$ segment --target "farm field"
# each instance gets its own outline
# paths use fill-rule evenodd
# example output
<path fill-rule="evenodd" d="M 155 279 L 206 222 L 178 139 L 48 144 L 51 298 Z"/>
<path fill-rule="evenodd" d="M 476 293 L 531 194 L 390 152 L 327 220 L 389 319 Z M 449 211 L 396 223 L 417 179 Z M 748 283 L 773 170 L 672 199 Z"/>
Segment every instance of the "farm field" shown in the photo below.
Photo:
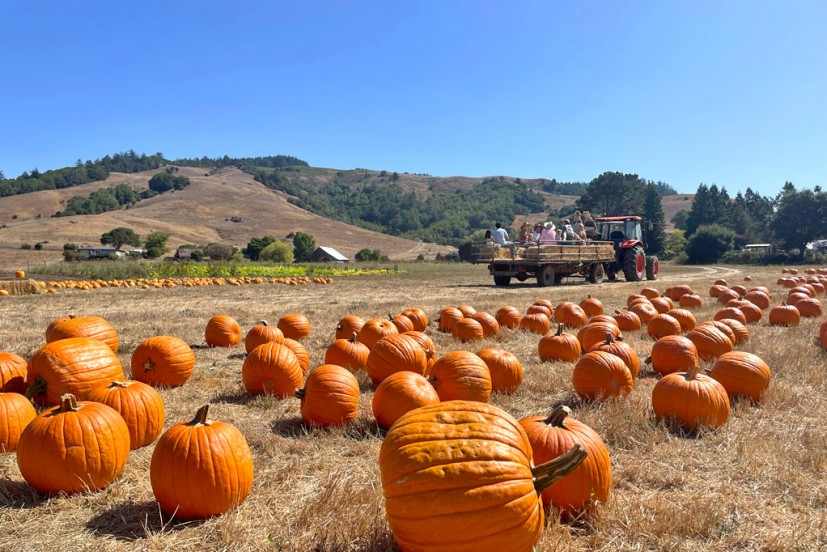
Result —
<path fill-rule="evenodd" d="M 493 314 L 506 303 L 523 312 L 538 299 L 580 302 L 589 294 L 603 302 L 607 314 L 626 306 L 626 298 L 650 284 L 662 292 L 670 285 L 687 284 L 704 299 L 703 307 L 691 310 L 699 322 L 711 319 L 720 306 L 707 292 L 717 278 L 748 287 L 763 285 L 772 291 L 772 305 L 781 304 L 788 290 L 776 284 L 781 267 L 687 267 L 664 264 L 657 282 L 585 284 L 574 278 L 560 286 L 540 288 L 530 282 L 496 289 L 484 267 L 462 264 L 401 264 L 402 274 L 337 277 L 332 285 L 256 285 L 163 289 L 99 289 L 88 292 L 61 290 L 56 294 L 0 297 L 0 348 L 28 358 L 45 343 L 44 330 L 53 319 L 72 313 L 105 317 L 120 334 L 119 357 L 126 373 L 135 347 L 153 335 L 174 335 L 190 344 L 197 358 L 194 376 L 184 387 L 163 390 L 167 427 L 192 418 L 199 406 L 210 403 L 210 418 L 231 423 L 243 432 L 252 450 L 255 467 L 253 487 L 245 502 L 229 514 L 199 522 L 176 522 L 161 515 L 149 483 L 149 467 L 153 445 L 131 452 L 122 475 L 104 490 L 84 495 L 48 497 L 34 492 L 22 478 L 13 453 L 0 454 L 0 550 L 52 550 L 57 546 L 81 550 L 262 550 L 393 551 L 395 543 L 386 519 L 377 457 L 383 436 L 371 412 L 373 386 L 364 371 L 357 376 L 362 390 L 357 420 L 342 429 L 320 430 L 303 426 L 298 400 L 248 396 L 241 382 L 244 343 L 228 349 L 205 347 L 204 328 L 211 316 L 224 312 L 238 320 L 245 334 L 259 319 L 275 323 L 284 313 L 302 312 L 311 320 L 312 334 L 304 340 L 314 367 L 321 364 L 338 320 L 351 313 L 366 319 L 396 314 L 413 305 L 424 310 L 431 321 L 427 334 L 435 341 L 438 353 L 501 346 L 521 360 L 526 378 L 513 395 L 493 394 L 490 401 L 517 418 L 548 414 L 558 403 L 572 407 L 573 417 L 593 427 L 607 444 L 612 463 L 612 492 L 593 517 L 561 522 L 552 515 L 536 549 L 582 551 L 603 550 L 722 551 L 727 550 L 816 551 L 827 545 L 827 355 L 815 338 L 825 317 L 803 318 L 797 328 L 770 327 L 765 310 L 761 321 L 749 325 L 750 339 L 735 348 L 758 355 L 772 368 L 772 380 L 760 406 L 735 400 L 728 422 L 717 431 L 688 436 L 675 433 L 653 419 L 650 394 L 659 376 L 644 366 L 629 396 L 595 404 L 579 400 L 572 387 L 573 362 L 540 362 L 537 350 L 540 335 L 504 329 L 496 337 L 462 343 L 436 329 L 439 310 L 447 306 L 467 305 Z M 654 341 L 643 331 L 623 333 L 642 361 L 648 355 Z"/>

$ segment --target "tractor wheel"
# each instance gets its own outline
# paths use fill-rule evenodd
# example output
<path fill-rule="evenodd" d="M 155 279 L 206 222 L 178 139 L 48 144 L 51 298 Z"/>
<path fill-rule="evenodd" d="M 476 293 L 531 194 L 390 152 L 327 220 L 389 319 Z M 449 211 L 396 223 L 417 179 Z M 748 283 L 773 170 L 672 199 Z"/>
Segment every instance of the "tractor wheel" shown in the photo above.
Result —
<path fill-rule="evenodd" d="M 646 276 L 647 280 L 657 280 L 659 269 L 659 259 L 655 256 L 646 256 Z"/>
<path fill-rule="evenodd" d="M 553 265 L 546 265 L 541 267 L 537 272 L 537 282 L 538 286 L 543 287 L 554 285 L 557 281 Z"/>
<path fill-rule="evenodd" d="M 494 276 L 494 282 L 496 286 L 509 286 L 511 281 L 511 277 L 509 276 Z"/>
<path fill-rule="evenodd" d="M 645 274 L 645 256 L 641 247 L 634 247 L 634 248 L 627 250 L 623 260 L 623 270 L 626 281 L 632 281 L 636 282 L 642 280 Z"/>
<path fill-rule="evenodd" d="M 600 284 L 603 280 L 605 275 L 605 271 L 602 263 L 597 262 L 593 264 L 590 268 L 589 273 L 587 277 L 587 281 L 594 284 Z"/>

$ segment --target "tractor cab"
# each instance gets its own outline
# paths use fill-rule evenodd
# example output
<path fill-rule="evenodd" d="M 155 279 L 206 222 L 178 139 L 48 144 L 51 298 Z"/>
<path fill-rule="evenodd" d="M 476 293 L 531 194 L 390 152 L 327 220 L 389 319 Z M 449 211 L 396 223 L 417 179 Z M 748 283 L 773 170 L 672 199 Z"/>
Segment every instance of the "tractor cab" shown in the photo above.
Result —
<path fill-rule="evenodd" d="M 626 281 L 640 281 L 645 277 L 650 280 L 656 279 L 659 266 L 657 257 L 645 256 L 646 242 L 646 223 L 638 216 L 625 216 L 601 217 L 596 219 L 599 240 L 612 242 L 616 253 L 616 261 L 606 266 L 605 270 L 610 280 L 614 280 L 617 272 L 623 271 Z"/>
<path fill-rule="evenodd" d="M 643 234 L 640 217 L 605 217 L 597 219 L 597 231 L 602 241 L 612 241 L 615 245 L 616 249 L 621 246 L 624 242 L 643 242 Z M 627 247 L 634 244 L 624 246 Z"/>

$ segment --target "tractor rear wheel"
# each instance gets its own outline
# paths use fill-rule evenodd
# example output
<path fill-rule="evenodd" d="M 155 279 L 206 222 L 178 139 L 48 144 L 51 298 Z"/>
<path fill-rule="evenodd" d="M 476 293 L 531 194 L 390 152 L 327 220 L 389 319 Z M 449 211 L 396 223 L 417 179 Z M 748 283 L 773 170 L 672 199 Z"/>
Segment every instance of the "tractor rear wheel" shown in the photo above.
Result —
<path fill-rule="evenodd" d="M 655 256 L 646 256 L 646 276 L 647 280 L 657 280 L 659 269 L 659 259 Z"/>
<path fill-rule="evenodd" d="M 626 281 L 632 281 L 636 282 L 642 280 L 645 274 L 646 263 L 645 262 L 645 256 L 642 248 L 638 246 L 626 251 L 623 261 L 623 270 Z"/>

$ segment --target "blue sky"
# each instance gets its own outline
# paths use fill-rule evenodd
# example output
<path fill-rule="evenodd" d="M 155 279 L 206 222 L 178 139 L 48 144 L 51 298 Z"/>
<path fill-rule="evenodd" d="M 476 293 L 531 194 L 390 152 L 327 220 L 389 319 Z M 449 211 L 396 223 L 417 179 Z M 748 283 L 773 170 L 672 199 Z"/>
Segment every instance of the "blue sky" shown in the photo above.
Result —
<path fill-rule="evenodd" d="M 147 153 L 163 152 L 167 157 L 288 154 L 307 160 L 311 165 L 347 169 L 360 167 L 447 176 L 502 175 L 588 181 L 604 171 L 617 170 L 667 182 L 682 192 L 693 192 L 700 182 L 725 186 L 732 194 L 749 186 L 765 195 L 775 195 L 787 179 L 801 188 L 827 184 L 827 2 L 819 1 L 392 1 L 220 2 L 216 1 L 66 2 L 0 0 L 0 167 L 9 178 L 36 167 L 43 170 L 130 149 Z"/>

